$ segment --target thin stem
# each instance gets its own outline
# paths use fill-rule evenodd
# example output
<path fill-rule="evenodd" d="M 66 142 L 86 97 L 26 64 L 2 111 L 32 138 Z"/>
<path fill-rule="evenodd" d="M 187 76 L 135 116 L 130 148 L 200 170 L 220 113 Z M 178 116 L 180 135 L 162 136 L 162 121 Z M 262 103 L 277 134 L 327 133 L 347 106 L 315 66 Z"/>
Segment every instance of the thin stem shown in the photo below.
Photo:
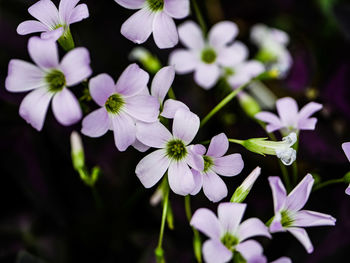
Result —
<path fill-rule="evenodd" d="M 289 176 L 288 171 L 285 165 L 278 159 L 278 163 L 279 163 L 282 174 L 283 179 L 288 193 L 289 192 L 291 191 L 291 184 Z"/>
<path fill-rule="evenodd" d="M 227 104 L 234 98 L 238 95 L 237 94 L 241 92 L 250 82 L 247 83 L 234 90 L 228 95 L 214 108 L 203 118 L 201 122 L 200 127 L 203 127 L 213 116 Z"/>
<path fill-rule="evenodd" d="M 176 97 L 175 94 L 171 86 L 168 91 L 168 96 L 170 99 L 174 99 L 175 101 Z"/>
<path fill-rule="evenodd" d="M 316 185 L 313 187 L 312 191 L 316 191 L 325 187 L 329 185 L 340 183 L 345 183 L 345 182 L 344 178 L 341 178 L 337 179 L 332 179 Z"/>
<path fill-rule="evenodd" d="M 292 166 L 293 172 L 293 185 L 295 186 L 297 184 L 298 180 L 298 170 L 297 159 L 293 162 Z M 297 141 L 294 146 L 295 151 L 298 152 L 299 142 L 299 137 L 298 135 Z"/>
<path fill-rule="evenodd" d="M 242 145 L 243 143 L 243 141 L 242 140 L 232 139 L 228 139 L 229 142 L 238 144 Z"/>
<path fill-rule="evenodd" d="M 197 2 L 196 0 L 192 0 L 192 2 L 193 8 L 197 18 L 199 24 L 202 30 L 204 36 L 205 34 L 206 36 L 207 28 L 207 27 L 202 14 L 199 7 Z"/>
<path fill-rule="evenodd" d="M 186 216 L 188 221 L 190 221 L 192 217 L 191 206 L 190 199 L 190 195 L 186 195 L 185 198 L 185 210 Z"/>

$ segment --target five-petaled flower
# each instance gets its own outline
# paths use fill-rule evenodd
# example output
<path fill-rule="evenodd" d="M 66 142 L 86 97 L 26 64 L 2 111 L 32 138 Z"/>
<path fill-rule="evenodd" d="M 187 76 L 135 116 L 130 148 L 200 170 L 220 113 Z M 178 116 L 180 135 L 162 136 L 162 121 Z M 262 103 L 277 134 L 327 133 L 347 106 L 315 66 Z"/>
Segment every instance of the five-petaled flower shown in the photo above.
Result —
<path fill-rule="evenodd" d="M 250 258 L 251 256 L 261 254 L 261 246 L 255 241 L 251 240 L 245 241 L 245 240 L 254 236 L 263 236 L 271 238 L 268 228 L 257 218 L 250 218 L 240 224 L 241 221 L 246 208 L 246 204 L 238 203 L 220 203 L 218 207 L 218 218 L 211 210 L 204 208 L 198 209 L 194 214 L 190 222 L 192 226 L 206 235 L 210 238 L 203 245 L 203 252 L 204 260 L 208 263 L 224 263 L 230 261 L 233 257 L 237 257 L 241 256 Z"/>
<path fill-rule="evenodd" d="M 156 44 L 159 48 L 170 48 L 175 46 L 178 42 L 178 33 L 173 18 L 178 19 L 182 19 L 189 15 L 189 0 L 114 0 L 120 5 L 129 9 L 140 9 L 123 24 L 121 30 L 121 34 L 135 43 L 140 44 L 145 42 L 153 32 L 153 37 Z"/>
<path fill-rule="evenodd" d="M 342 144 L 342 148 L 346 156 L 350 163 L 350 142 L 347 142 Z M 350 195 L 350 183 L 346 190 L 346 192 L 345 190 L 346 194 Z"/>
<path fill-rule="evenodd" d="M 90 94 L 94 100 L 101 108 L 94 111 L 84 118 L 82 125 L 82 133 L 91 137 L 99 137 L 105 134 L 109 129 L 113 130 L 116 147 L 120 151 L 124 151 L 136 141 L 136 128 L 135 121 L 152 122 L 157 121 L 159 110 L 159 103 L 157 99 L 145 93 L 149 79 L 149 74 L 135 64 L 131 64 L 125 69 L 115 85 L 113 78 L 106 74 L 101 74 L 91 79 L 89 85 Z"/>
<path fill-rule="evenodd" d="M 67 87 L 73 86 L 81 82 L 91 75 L 92 71 L 90 67 L 90 57 L 87 48 L 77 48 L 71 51 L 64 56 L 61 62 L 59 62 L 58 49 L 56 43 L 51 40 L 43 40 L 38 37 L 31 37 L 28 43 L 28 50 L 31 57 L 37 66 L 21 60 L 14 59 L 9 62 L 8 74 L 5 85 L 7 90 L 13 92 L 22 92 L 32 90 L 23 100 L 20 106 L 19 112 L 22 117 L 36 129 L 40 131 L 43 127 L 44 121 L 50 101 L 53 100 L 52 105 L 53 113 L 60 124 L 67 126 L 73 124 L 80 120 L 82 116 L 81 108 L 78 101 L 71 91 Z"/>
<path fill-rule="evenodd" d="M 313 177 L 308 173 L 301 182 L 294 188 L 292 192 L 287 195 L 286 191 L 279 177 L 270 177 L 268 178 L 273 197 L 275 215 L 270 225 L 270 233 L 288 231 L 300 241 L 308 253 L 313 253 L 313 246 L 309 238 L 307 233 L 303 227 L 319 226 L 326 225 L 335 225 L 336 219 L 329 215 L 317 212 L 306 210 L 301 210 L 305 205 L 309 197 L 314 181 Z"/>

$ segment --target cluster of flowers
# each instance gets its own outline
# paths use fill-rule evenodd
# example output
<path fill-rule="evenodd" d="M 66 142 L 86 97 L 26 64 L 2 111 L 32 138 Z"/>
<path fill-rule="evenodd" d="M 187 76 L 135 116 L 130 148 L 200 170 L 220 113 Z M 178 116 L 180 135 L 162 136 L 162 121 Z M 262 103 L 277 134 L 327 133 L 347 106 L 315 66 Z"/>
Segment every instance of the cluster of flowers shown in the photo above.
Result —
<path fill-rule="evenodd" d="M 177 49 L 171 53 L 168 66 L 161 68 L 153 78 L 150 91 L 147 87 L 150 75 L 136 64 L 129 65 L 116 82 L 107 74 L 101 74 L 88 80 L 92 74 L 89 53 L 85 47 L 75 48 L 69 25 L 89 17 L 88 9 L 85 4 L 78 4 L 79 0 L 61 0 L 58 10 L 50 0 L 41 0 L 29 8 L 29 13 L 39 21 L 26 21 L 20 24 L 17 30 L 19 34 L 42 32 L 41 37 L 30 37 L 28 44 L 28 53 L 36 65 L 20 60 L 10 60 L 5 89 L 12 92 L 23 92 L 33 90 L 23 99 L 18 113 L 37 130 L 42 130 L 49 104 L 52 98 L 52 110 L 58 122 L 66 126 L 79 122 L 83 116 L 78 100 L 69 88 L 83 82 L 88 84 L 90 95 L 100 108 L 83 117 L 81 133 L 90 137 L 100 137 L 109 130 L 113 131 L 116 148 L 124 152 L 130 145 L 143 153 L 152 147 L 157 149 L 144 157 L 136 167 L 135 173 L 145 188 L 154 187 L 165 174 L 171 190 L 178 195 L 195 195 L 202 189 L 210 201 L 219 202 L 228 195 L 228 189 L 219 175 L 229 177 L 236 176 L 242 171 L 244 164 L 240 153 L 225 155 L 229 148 L 229 139 L 222 133 L 211 138 L 208 149 L 199 144 L 191 144 L 200 128 L 200 119 L 187 105 L 174 99 L 165 99 L 177 73 L 182 74 L 194 72 L 194 81 L 205 89 L 210 89 L 223 77 L 234 90 L 266 72 L 278 71 L 278 76 L 283 77 L 291 65 L 291 57 L 285 46 L 289 43 L 288 35 L 279 30 L 256 24 L 252 31 L 251 38 L 260 48 L 255 60 L 248 60 L 248 48 L 242 43 L 234 40 L 238 33 L 238 27 L 232 22 L 226 21 L 218 23 L 210 30 L 206 39 L 198 25 L 191 21 L 186 22 L 177 28 L 172 18 L 180 19 L 189 16 L 189 0 L 115 0 L 118 4 L 129 9 L 140 9 L 122 25 L 121 34 L 138 44 L 145 42 L 153 32 L 155 44 L 160 48 L 170 48 L 175 46 L 179 39 L 187 49 Z M 309 197 L 314 181 L 309 173 L 288 195 L 279 177 L 269 177 L 274 203 L 275 215 L 266 225 L 256 218 L 249 219 L 240 224 L 246 207 L 242 202 L 261 172 L 257 167 L 236 191 L 232 202 L 218 204 L 218 219 L 209 209 L 201 208 L 194 213 L 190 224 L 211 238 L 202 245 L 205 262 L 227 262 L 233 258 L 241 258 L 247 262 L 267 262 L 260 244 L 247 238 L 259 235 L 271 238 L 270 233 L 288 231 L 300 241 L 310 254 L 314 249 L 303 227 L 335 224 L 335 219 L 328 215 L 302 209 Z M 288 97 L 276 101 L 278 116 L 269 112 L 259 112 L 254 118 L 267 123 L 266 132 L 280 131 L 284 138 L 282 142 L 267 141 L 262 137 L 239 142 L 248 149 L 256 153 L 277 155 L 287 166 L 296 160 L 296 151 L 291 147 L 297 140 L 300 130 L 314 130 L 318 119 L 310 117 L 322 108 L 321 104 L 311 102 L 299 111 L 295 100 Z M 70 51 L 59 61 L 57 42 L 65 49 Z M 349 159 L 350 147 L 348 143 L 343 146 Z M 273 262 L 291 262 L 286 257 Z M 166 126 L 172 120 L 172 133 Z"/>

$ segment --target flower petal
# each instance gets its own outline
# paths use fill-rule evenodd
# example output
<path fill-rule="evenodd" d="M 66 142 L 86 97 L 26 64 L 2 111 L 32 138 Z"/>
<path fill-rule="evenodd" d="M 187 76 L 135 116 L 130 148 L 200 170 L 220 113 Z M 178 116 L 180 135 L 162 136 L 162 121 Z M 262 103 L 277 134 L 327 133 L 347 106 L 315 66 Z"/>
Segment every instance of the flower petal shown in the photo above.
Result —
<path fill-rule="evenodd" d="M 186 195 L 190 194 L 194 189 L 196 187 L 194 177 L 189 167 L 186 163 L 187 162 L 179 161 L 175 161 L 171 163 L 170 164 L 168 171 L 168 175 L 169 185 L 172 191 L 177 194 L 185 196 Z"/>
<path fill-rule="evenodd" d="M 350 163 L 350 142 L 347 142 L 342 144 L 342 148 L 346 156 Z"/>
<path fill-rule="evenodd" d="M 164 11 L 170 16 L 175 18 L 180 19 L 184 18 L 188 16 L 190 11 L 190 5 L 188 0 L 165 0 L 164 3 Z"/>
<path fill-rule="evenodd" d="M 214 159 L 214 165 L 212 168 L 214 171 L 220 175 L 231 177 L 232 176 L 238 175 L 242 170 L 244 166 L 244 163 L 240 154 L 232 154 Z"/>
<path fill-rule="evenodd" d="M 292 226 L 301 227 L 319 226 L 328 225 L 335 225 L 336 219 L 331 216 L 327 214 L 306 210 L 301 210 L 296 213 L 295 220 Z"/>
<path fill-rule="evenodd" d="M 134 143 L 132 145 L 135 149 L 141 152 L 146 152 L 149 148 L 150 150 L 150 147 L 146 145 L 145 145 L 142 143 L 141 143 L 137 138 Z"/>
<path fill-rule="evenodd" d="M 153 27 L 153 34 L 154 40 L 156 44 L 160 49 L 171 48 L 175 46 L 178 42 L 179 37 L 177 31 L 176 26 L 173 20 L 167 13 L 163 12 L 157 12 L 154 18 Z"/>
<path fill-rule="evenodd" d="M 264 122 L 268 123 L 267 127 L 266 125 L 266 130 L 269 132 L 273 132 L 273 131 L 281 129 L 283 126 L 283 125 L 280 120 L 275 114 L 268 112 L 262 111 L 255 115 L 255 118 Z"/>
<path fill-rule="evenodd" d="M 240 243 L 236 246 L 236 250 L 242 255 L 247 262 L 256 263 L 260 262 L 261 261 L 256 262 L 256 261 L 251 262 L 250 260 L 258 256 L 263 254 L 263 247 L 257 241 L 253 240 L 250 240 Z"/>
<path fill-rule="evenodd" d="M 288 210 L 295 211 L 299 211 L 306 203 L 309 197 L 314 181 L 314 180 L 311 174 L 307 174 L 304 178 L 293 190 L 287 197 L 285 206 Z"/>
<path fill-rule="evenodd" d="M 21 35 L 25 35 L 38 32 L 44 32 L 49 30 L 49 28 L 47 26 L 40 22 L 35 20 L 27 20 L 29 21 L 25 21 L 19 24 L 17 28 L 17 33 Z"/>
<path fill-rule="evenodd" d="M 138 122 L 136 124 L 136 136 L 139 141 L 148 146 L 156 148 L 165 148 L 166 143 L 172 138 L 171 134 L 165 126 L 159 122 L 152 123 L 148 123 Z"/>
<path fill-rule="evenodd" d="M 193 140 L 197 133 L 199 129 L 200 122 L 199 117 L 195 114 L 187 110 L 183 109 L 179 109 L 175 114 L 173 124 L 173 133 L 174 137 L 175 137 L 182 140 L 186 143 L 186 145 L 190 143 Z"/>
<path fill-rule="evenodd" d="M 227 151 L 229 147 L 229 144 L 227 136 L 223 133 L 222 133 L 215 136 L 211 139 L 209 147 L 206 155 L 216 157 L 222 157 Z"/>
<path fill-rule="evenodd" d="M 158 71 L 156 75 L 154 76 L 151 87 L 151 93 L 154 97 L 158 98 L 159 102 L 162 103 L 172 84 L 174 80 L 175 76 L 175 70 L 173 66 L 166 66 L 168 67 L 164 67 Z"/>
<path fill-rule="evenodd" d="M 92 70 L 90 66 L 90 57 L 89 52 L 86 48 L 80 47 L 81 48 L 76 48 L 71 51 L 64 56 L 61 62 L 60 66 L 66 77 L 67 86 L 73 86 L 79 83 L 90 76 L 92 74 Z"/>
<path fill-rule="evenodd" d="M 204 41 L 201 29 L 199 27 L 197 24 L 191 21 L 187 21 L 178 27 L 178 31 L 180 40 L 185 47 L 198 51 L 199 51 L 204 48 Z"/>
<path fill-rule="evenodd" d="M 8 91 L 13 92 L 20 92 L 27 91 L 38 88 L 48 86 L 44 80 L 44 72 L 38 67 L 30 63 L 21 60 L 13 59 L 9 63 L 8 70 L 8 74 L 5 82 L 5 86 Z"/>
<path fill-rule="evenodd" d="M 316 118 L 309 119 L 311 115 L 318 111 L 322 109 L 323 105 L 318 103 L 312 102 L 310 102 L 302 108 L 298 114 L 298 125 L 299 129 L 312 129 L 312 131 L 315 127 L 317 120 Z M 308 123 L 304 123 L 308 120 L 312 121 L 313 122 L 309 125 L 306 124 Z"/>
<path fill-rule="evenodd" d="M 140 161 L 136 167 L 135 172 L 137 176 L 145 188 L 149 188 L 153 186 L 162 178 L 169 166 L 170 162 L 169 158 L 167 158 L 164 150 L 160 149 L 153 152 L 149 154 Z"/>
<path fill-rule="evenodd" d="M 214 213 L 210 210 L 206 208 L 200 208 L 194 213 L 190 222 L 190 225 L 198 230 L 207 236 L 212 239 L 218 240 L 219 241 L 220 240 L 221 230 L 220 224 L 218 219 Z"/>
<path fill-rule="evenodd" d="M 123 72 L 119 78 L 116 85 L 116 91 L 121 94 L 127 97 L 135 95 L 139 93 L 145 89 L 149 80 L 149 74 L 138 66 L 136 63 L 129 65 Z"/>
<path fill-rule="evenodd" d="M 129 146 L 135 142 L 136 138 L 136 128 L 134 120 L 125 113 L 120 113 L 117 115 L 109 115 L 113 117 L 111 117 L 111 121 L 114 133 L 114 137 L 115 143 L 116 146 L 119 151 L 125 151 Z"/>
<path fill-rule="evenodd" d="M 192 190 L 191 195 L 195 195 L 198 194 L 202 187 L 203 183 L 203 175 L 202 177 L 201 173 L 194 169 L 191 169 L 191 171 L 193 175 L 195 183 L 195 187 L 193 191 Z"/>
<path fill-rule="evenodd" d="M 236 41 L 231 46 L 225 47 L 219 50 L 217 59 L 217 63 L 223 66 L 229 67 L 230 66 L 234 66 L 239 64 L 246 60 L 248 56 L 248 50 L 247 48 L 242 42 Z"/>
<path fill-rule="evenodd" d="M 206 149 L 203 145 L 197 144 L 195 145 L 190 145 L 189 147 L 191 150 L 192 151 L 200 155 L 204 155 L 206 151 Z"/>
<path fill-rule="evenodd" d="M 70 17 L 72 13 L 74 8 L 77 4 L 80 1 L 78 0 L 61 0 L 59 6 L 59 13 L 60 17 L 64 22 L 68 23 Z"/>
<path fill-rule="evenodd" d="M 217 82 L 220 76 L 220 71 L 219 67 L 215 64 L 208 64 L 200 63 L 196 69 L 195 71 L 194 78 L 196 83 L 200 86 L 205 89 L 209 89 L 213 87 Z"/>
<path fill-rule="evenodd" d="M 192 152 L 192 147 L 186 147 L 188 153 L 186 159 L 186 163 L 191 167 L 200 172 L 203 171 L 204 167 L 204 161 L 202 156 L 193 151 Z"/>
<path fill-rule="evenodd" d="M 180 74 L 185 74 L 194 71 L 198 63 L 198 59 L 193 52 L 182 49 L 177 49 L 170 54 L 169 63 L 169 64 L 174 66 L 177 73 Z"/>
<path fill-rule="evenodd" d="M 246 208 L 246 204 L 242 203 L 232 203 L 226 202 L 224 203 L 220 203 L 218 207 L 218 218 L 220 222 L 222 234 L 228 232 L 235 234 L 238 229 L 239 225 L 241 221 Z"/>
<path fill-rule="evenodd" d="M 186 110 L 190 111 L 189 110 L 188 106 L 181 102 L 176 100 L 171 99 L 167 99 L 169 100 L 166 100 L 163 106 L 163 110 L 161 114 L 160 115 L 164 117 L 169 119 L 173 119 L 177 110 L 182 109 Z"/>
<path fill-rule="evenodd" d="M 303 119 L 298 121 L 298 126 L 296 127 L 300 130 L 314 130 L 316 126 L 317 122 L 317 118 L 311 118 L 307 119 Z"/>
<path fill-rule="evenodd" d="M 147 8 L 142 8 L 142 9 L 138 11 L 134 14 L 127 20 L 124 22 L 121 28 L 121 33 L 123 36 L 137 44 L 139 44 L 143 43 L 148 39 L 151 34 L 153 30 L 153 24 L 154 18 L 156 13 L 151 11 Z"/>
<path fill-rule="evenodd" d="M 345 191 L 346 194 L 349 195 L 350 195 L 350 184 L 349 184 Z"/>
<path fill-rule="evenodd" d="M 34 62 L 40 67 L 46 69 L 52 68 L 56 68 L 57 67 L 59 63 L 58 52 L 57 46 L 55 42 L 50 40 L 45 40 L 41 39 L 38 37 L 31 37 L 28 42 L 28 50 L 31 57 Z"/>
<path fill-rule="evenodd" d="M 111 125 L 109 117 L 107 112 L 105 108 L 103 107 L 101 108 L 96 110 L 92 112 L 85 117 L 82 122 L 82 128 L 81 132 L 85 135 L 91 137 L 99 137 L 105 134 L 108 130 Z"/>
<path fill-rule="evenodd" d="M 27 123 L 31 124 L 36 130 L 41 131 L 50 101 L 53 95 L 53 94 L 45 88 L 38 88 L 27 95 L 22 101 L 19 109 L 19 113 L 21 117 L 27 121 Z"/>
<path fill-rule="evenodd" d="M 51 0 L 41 0 L 33 4 L 30 8 L 29 6 L 28 12 L 35 18 L 44 24 L 48 27 L 53 29 L 56 25 L 60 24 L 59 16 L 58 11 L 56 7 Z"/>
<path fill-rule="evenodd" d="M 282 257 L 278 259 L 273 261 L 273 262 L 270 263 L 292 263 L 291 259 L 287 257 Z"/>
<path fill-rule="evenodd" d="M 238 230 L 238 236 L 241 242 L 251 237 L 256 236 L 264 236 L 270 238 L 271 238 L 271 236 L 269 232 L 267 227 L 265 225 L 260 219 L 256 218 L 250 218 L 241 223 Z"/>
<path fill-rule="evenodd" d="M 68 126 L 73 124 L 79 121 L 82 117 L 82 112 L 79 103 L 77 99 L 71 91 L 66 88 L 63 89 L 63 90 L 55 94 L 53 98 L 52 106 L 53 112 L 55 116 L 59 123 L 65 126 Z"/>
<path fill-rule="evenodd" d="M 283 206 L 286 200 L 287 196 L 287 194 L 284 186 L 280 178 L 276 176 L 272 177 L 268 177 L 269 182 L 272 192 L 273 197 L 274 209 L 275 213 L 277 213 Z"/>
<path fill-rule="evenodd" d="M 278 113 L 283 124 L 287 127 L 297 127 L 298 115 L 298 106 L 296 102 L 293 98 L 287 97 L 277 100 L 276 105 Z"/>
<path fill-rule="evenodd" d="M 287 228 L 287 232 L 288 231 L 294 236 L 298 239 L 298 240 L 304 247 L 309 254 L 313 252 L 313 246 L 305 229 L 301 228 L 293 227 L 289 227 L 291 228 Z"/>
<path fill-rule="evenodd" d="M 41 39 L 46 40 L 56 41 L 61 37 L 64 32 L 64 28 L 62 27 L 60 27 L 54 30 L 44 32 L 40 35 Z"/>
<path fill-rule="evenodd" d="M 86 4 L 80 4 L 75 7 L 70 15 L 70 16 L 67 22 L 69 23 L 67 24 L 72 24 L 80 21 L 89 17 L 89 12 L 88 8 Z"/>
<path fill-rule="evenodd" d="M 217 202 L 221 200 L 227 196 L 228 192 L 227 188 L 223 180 L 215 173 L 211 171 L 207 171 L 209 172 L 203 174 L 203 190 L 208 199 L 213 202 Z"/>
<path fill-rule="evenodd" d="M 146 1 L 147 0 L 115 0 L 118 4 L 128 9 L 139 9 L 143 7 Z"/>
<path fill-rule="evenodd" d="M 116 86 L 115 88 L 114 80 L 107 74 L 99 74 L 99 75 L 89 80 L 89 88 L 90 94 L 94 101 L 100 106 L 104 106 L 107 100 L 112 94 L 116 92 Z"/>
<path fill-rule="evenodd" d="M 126 98 L 125 99 L 125 106 L 124 111 L 126 112 L 134 118 L 140 121 L 147 122 L 154 122 L 158 120 L 159 110 L 159 105 L 160 107 L 158 100 L 154 97 L 147 95 L 138 95 Z"/>
<path fill-rule="evenodd" d="M 216 48 L 220 48 L 228 44 L 232 41 L 234 40 L 238 33 L 238 28 L 236 24 L 232 22 L 228 21 L 223 21 L 214 25 L 209 32 L 209 43 L 210 45 L 215 47 Z"/>
<path fill-rule="evenodd" d="M 231 251 L 224 246 L 220 241 L 216 240 L 207 240 L 203 245 L 203 256 L 206 263 L 225 263 L 230 261 L 233 255 Z"/>

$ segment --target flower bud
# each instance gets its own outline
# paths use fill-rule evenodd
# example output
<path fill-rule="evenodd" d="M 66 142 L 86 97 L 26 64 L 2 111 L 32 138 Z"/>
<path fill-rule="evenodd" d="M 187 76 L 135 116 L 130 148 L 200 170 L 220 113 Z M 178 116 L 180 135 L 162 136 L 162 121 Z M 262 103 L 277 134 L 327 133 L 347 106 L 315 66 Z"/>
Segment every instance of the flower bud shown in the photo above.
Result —
<path fill-rule="evenodd" d="M 256 167 L 248 176 L 243 182 L 236 190 L 233 195 L 230 201 L 230 202 L 241 203 L 243 202 L 249 193 L 253 186 L 255 182 L 259 176 L 261 172 L 261 168 L 260 167 Z"/>
<path fill-rule="evenodd" d="M 80 135 L 75 131 L 73 131 L 70 138 L 71 146 L 71 156 L 74 168 L 77 170 L 81 169 L 85 166 L 85 162 L 84 151 L 82 141 Z"/>
<path fill-rule="evenodd" d="M 152 54 L 146 49 L 141 47 L 137 47 L 132 50 L 129 57 L 131 59 L 129 60 L 134 60 L 140 62 L 147 71 L 154 74 L 158 72 L 161 68 L 161 64 L 158 58 L 156 57 Z"/>
<path fill-rule="evenodd" d="M 240 105 L 244 111 L 249 117 L 254 118 L 255 115 L 261 111 L 260 105 L 258 103 L 253 97 L 246 93 L 242 92 L 241 92 L 238 97 Z"/>

